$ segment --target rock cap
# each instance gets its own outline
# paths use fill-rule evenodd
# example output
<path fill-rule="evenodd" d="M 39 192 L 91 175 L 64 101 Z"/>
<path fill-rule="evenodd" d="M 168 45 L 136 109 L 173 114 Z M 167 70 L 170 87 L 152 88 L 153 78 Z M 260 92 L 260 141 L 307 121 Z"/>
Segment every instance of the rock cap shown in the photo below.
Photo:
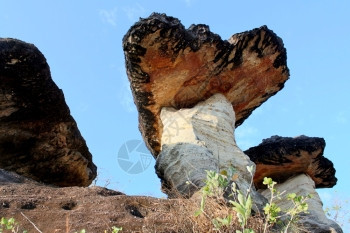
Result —
<path fill-rule="evenodd" d="M 256 164 L 256 172 L 254 176 L 254 183 L 257 188 L 267 188 L 262 184 L 264 177 L 269 177 L 278 182 L 278 183 L 282 183 L 292 176 L 304 173 L 310 176 L 315 183 L 316 188 L 320 188 L 333 187 L 337 182 L 337 178 L 334 176 L 336 171 L 331 161 L 325 157 L 323 155 L 326 144 L 324 138 L 314 137 L 309 137 L 302 135 L 294 138 L 290 137 L 273 136 L 262 141 L 262 143 L 243 152 Z"/>
<path fill-rule="evenodd" d="M 139 127 L 147 146 L 156 158 L 160 150 L 162 130 L 162 126 L 159 115 L 162 107 L 173 107 L 177 109 L 191 107 L 217 93 L 223 94 L 233 105 L 236 115 L 236 126 L 240 125 L 252 112 L 256 108 L 283 88 L 285 81 L 290 77 L 286 62 L 286 50 L 281 39 L 265 26 L 233 35 L 229 40 L 222 40 L 219 35 L 212 33 L 207 25 L 200 24 L 191 26 L 186 30 L 179 20 L 173 17 L 169 17 L 164 14 L 153 13 L 149 18 L 142 19 L 130 28 L 123 39 L 123 47 L 125 56 L 127 72 L 135 102 L 139 113 Z"/>

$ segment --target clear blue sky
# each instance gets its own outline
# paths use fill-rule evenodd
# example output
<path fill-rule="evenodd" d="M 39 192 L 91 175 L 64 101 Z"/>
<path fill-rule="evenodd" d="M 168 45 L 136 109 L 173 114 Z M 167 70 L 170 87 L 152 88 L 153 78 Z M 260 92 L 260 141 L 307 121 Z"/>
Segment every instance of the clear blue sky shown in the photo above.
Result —
<path fill-rule="evenodd" d="M 117 0 L 113 1 L 69 0 L 50 1 L 44 0 L 0 0 L 0 37 L 13 37 L 35 44 L 45 56 L 50 66 L 53 79 L 64 92 L 67 102 L 83 136 L 86 140 L 100 173 L 98 184 L 103 185 L 107 179 L 111 181 L 110 187 L 132 195 L 146 195 L 161 196 L 159 181 L 155 174 L 152 161 L 150 165 L 144 172 L 134 175 L 129 174 L 122 170 L 117 162 L 117 155 L 120 148 L 128 140 L 142 140 L 138 127 L 137 112 L 133 102 L 125 70 L 122 46 L 122 38 L 129 28 L 141 17 L 147 17 L 153 12 L 159 12 L 179 18 L 186 27 L 200 23 L 209 25 L 212 31 L 227 39 L 233 34 L 266 25 L 282 38 L 287 49 L 288 63 L 291 75 L 284 89 L 261 106 L 237 130 L 237 143 L 243 150 L 260 143 L 262 139 L 275 135 L 290 136 L 304 135 L 323 137 L 326 141 L 325 156 L 333 161 L 337 171 L 338 183 L 334 189 L 326 189 L 319 191 L 326 202 L 336 189 L 341 196 L 349 197 L 350 189 L 350 164 L 349 153 L 346 149 L 350 142 L 350 76 L 349 72 L 350 62 L 350 1 L 256 1 L 154 0 L 125 1 Z"/>

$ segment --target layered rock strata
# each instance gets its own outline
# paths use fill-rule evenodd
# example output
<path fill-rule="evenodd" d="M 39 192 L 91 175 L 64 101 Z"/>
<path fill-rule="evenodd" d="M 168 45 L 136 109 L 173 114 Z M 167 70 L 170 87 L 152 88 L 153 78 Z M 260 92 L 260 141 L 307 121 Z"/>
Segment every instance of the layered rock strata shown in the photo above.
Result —
<path fill-rule="evenodd" d="M 88 186 L 96 176 L 96 166 L 92 163 L 92 158 L 85 141 L 81 135 L 65 101 L 63 93 L 52 80 L 49 67 L 43 54 L 33 45 L 14 39 L 0 39 L 0 156 L 0 168 L 12 171 L 35 180 L 60 186 Z"/>
<path fill-rule="evenodd" d="M 131 27 L 123 39 L 123 47 L 125 55 L 127 72 L 135 102 L 139 113 L 139 127 L 147 146 L 156 158 L 161 149 L 161 141 L 163 130 L 163 125 L 160 118 L 160 110 L 165 107 L 172 107 L 176 109 L 191 107 L 217 93 L 222 93 L 233 106 L 236 116 L 235 126 L 242 124 L 252 111 L 283 88 L 285 81 L 290 77 L 286 62 L 286 51 L 280 38 L 265 26 L 249 31 L 233 35 L 229 40 L 223 40 L 216 34 L 212 33 L 206 24 L 193 25 L 187 30 L 178 19 L 161 14 L 154 13 L 149 17 L 141 20 Z"/>

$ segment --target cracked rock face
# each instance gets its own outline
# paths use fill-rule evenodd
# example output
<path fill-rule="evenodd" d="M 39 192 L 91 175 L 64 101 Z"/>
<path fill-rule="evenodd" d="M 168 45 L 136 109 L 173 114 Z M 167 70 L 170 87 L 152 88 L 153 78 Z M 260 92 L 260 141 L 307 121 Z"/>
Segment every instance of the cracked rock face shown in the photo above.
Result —
<path fill-rule="evenodd" d="M 313 180 L 317 188 L 333 187 L 337 182 L 335 175 L 336 170 L 335 170 L 332 162 L 323 156 L 324 149 L 326 144 L 324 138 L 302 136 L 294 137 L 286 137 L 275 136 L 263 140 L 263 142 L 257 146 L 244 151 L 256 165 L 256 172 L 254 178 L 254 183 L 257 188 L 264 188 L 262 182 L 265 177 L 270 177 L 279 183 L 282 183 L 289 178 L 296 175 L 304 173 L 309 175 Z"/>
<path fill-rule="evenodd" d="M 34 45 L 13 39 L 0 39 L 0 168 L 46 183 L 62 186 L 88 186 L 96 176 L 96 167 L 92 161 L 92 157 L 85 142 L 78 129 L 76 123 L 70 114 L 69 109 L 65 102 L 63 93 L 52 80 L 49 67 L 44 56 Z"/>
<path fill-rule="evenodd" d="M 280 38 L 265 26 L 249 31 L 236 34 L 227 40 L 223 40 L 216 34 L 210 32 L 209 27 L 203 24 L 192 25 L 189 29 L 185 29 L 178 19 L 155 13 L 146 19 L 142 19 L 129 29 L 123 40 L 123 47 L 125 55 L 127 72 L 135 102 L 139 113 L 139 127 L 147 145 L 156 158 L 161 149 L 161 141 L 163 130 L 160 118 L 160 112 L 163 107 L 172 107 L 176 109 L 191 107 L 217 93 L 223 94 L 233 106 L 236 116 L 235 126 L 242 124 L 255 108 L 282 89 L 289 76 L 289 72 L 286 63 L 286 51 Z"/>

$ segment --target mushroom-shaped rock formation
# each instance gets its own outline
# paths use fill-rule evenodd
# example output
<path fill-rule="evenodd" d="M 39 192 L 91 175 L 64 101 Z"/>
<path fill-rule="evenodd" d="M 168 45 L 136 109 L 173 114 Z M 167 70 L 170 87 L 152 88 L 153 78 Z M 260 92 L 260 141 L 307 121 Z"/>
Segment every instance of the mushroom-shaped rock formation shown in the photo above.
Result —
<path fill-rule="evenodd" d="M 216 34 L 210 32 L 209 27 L 203 24 L 192 25 L 189 29 L 185 29 L 178 19 L 161 14 L 154 13 L 149 17 L 141 20 L 131 27 L 123 39 L 123 45 L 126 61 L 127 73 L 130 81 L 135 103 L 139 112 L 139 127 L 147 146 L 156 158 L 161 149 L 161 142 L 163 127 L 160 117 L 162 107 L 172 107 L 176 109 L 193 107 L 199 102 L 207 99 L 217 93 L 222 93 L 232 105 L 236 115 L 235 127 L 242 124 L 252 111 L 273 95 L 283 88 L 285 82 L 289 76 L 289 71 L 286 64 L 286 51 L 280 38 L 265 26 L 249 31 L 233 35 L 229 40 L 223 40 Z"/>
<path fill-rule="evenodd" d="M 273 136 L 270 138 L 264 139 L 262 143 L 243 152 L 256 164 L 256 172 L 254 178 L 254 183 L 257 188 L 264 188 L 262 182 L 265 177 L 270 177 L 279 183 L 282 183 L 289 178 L 296 175 L 304 173 L 310 176 L 313 180 L 315 182 L 316 188 L 332 187 L 336 184 L 337 180 L 335 176 L 335 170 L 332 162 L 323 156 L 325 145 L 325 141 L 323 138 L 302 136 L 294 137 L 287 137 Z"/>
<path fill-rule="evenodd" d="M 92 158 L 85 141 L 81 135 L 65 101 L 63 93 L 52 80 L 49 67 L 43 54 L 33 45 L 14 39 L 0 39 L 0 168 L 17 173 L 29 178 L 46 183 L 62 186 L 88 186 L 96 176 L 96 166 L 92 163 Z"/>

